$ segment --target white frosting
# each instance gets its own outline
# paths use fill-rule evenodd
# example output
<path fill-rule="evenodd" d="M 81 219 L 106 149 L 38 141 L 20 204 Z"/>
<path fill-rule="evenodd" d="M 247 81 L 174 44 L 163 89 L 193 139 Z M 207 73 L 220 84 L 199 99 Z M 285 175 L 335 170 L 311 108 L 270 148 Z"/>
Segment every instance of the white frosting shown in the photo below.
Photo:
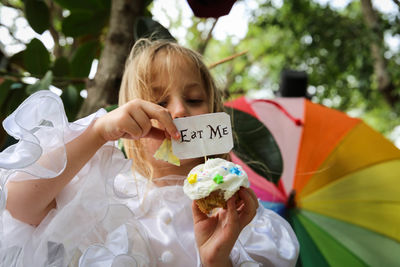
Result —
<path fill-rule="evenodd" d="M 239 165 L 233 163 L 219 158 L 207 160 L 205 164 L 201 164 L 192 169 L 188 175 L 188 179 L 185 179 L 183 189 L 185 194 L 192 200 L 200 199 L 208 196 L 211 192 L 219 189 L 224 191 L 224 199 L 228 200 L 235 192 L 239 190 L 241 186 L 245 187 L 249 187 L 249 183 L 247 175 Z M 222 176 L 222 183 L 215 182 L 213 178 L 218 175 Z M 196 175 L 196 182 L 190 183 L 189 179 L 192 175 Z"/>

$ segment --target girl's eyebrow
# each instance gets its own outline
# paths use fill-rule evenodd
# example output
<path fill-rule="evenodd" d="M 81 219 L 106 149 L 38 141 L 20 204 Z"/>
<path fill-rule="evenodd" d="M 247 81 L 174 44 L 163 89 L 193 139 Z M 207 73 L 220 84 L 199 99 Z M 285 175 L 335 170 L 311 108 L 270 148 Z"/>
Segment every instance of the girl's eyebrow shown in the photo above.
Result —
<path fill-rule="evenodd" d="M 153 92 L 153 94 L 160 97 L 163 96 L 166 92 L 165 87 L 159 86 L 152 86 L 151 88 Z"/>
<path fill-rule="evenodd" d="M 151 87 L 153 91 L 158 92 L 164 91 L 164 88 L 161 86 L 153 86 Z"/>
<path fill-rule="evenodd" d="M 197 82 L 191 82 L 187 84 L 185 84 L 184 88 L 186 89 L 194 87 L 198 87 L 202 85 L 201 84 Z"/>

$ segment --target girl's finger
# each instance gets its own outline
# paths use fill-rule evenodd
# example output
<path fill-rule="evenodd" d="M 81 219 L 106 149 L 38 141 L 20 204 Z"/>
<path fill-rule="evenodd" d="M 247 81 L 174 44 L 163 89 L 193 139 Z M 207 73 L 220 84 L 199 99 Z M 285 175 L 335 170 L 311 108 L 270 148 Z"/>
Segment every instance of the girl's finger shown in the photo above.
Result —
<path fill-rule="evenodd" d="M 245 188 L 246 190 L 250 195 L 254 201 L 257 205 L 256 205 L 258 209 L 259 203 L 258 198 L 255 193 L 251 188 Z"/>
<path fill-rule="evenodd" d="M 154 127 L 151 127 L 150 131 L 149 131 L 145 137 L 147 138 L 151 138 L 159 140 L 164 140 L 165 138 L 165 134 L 166 132 Z"/>
<path fill-rule="evenodd" d="M 194 224 L 198 223 L 199 222 L 208 219 L 208 216 L 205 214 L 200 210 L 194 200 L 192 203 L 192 211 Z"/>
<path fill-rule="evenodd" d="M 133 111 L 129 109 L 129 113 L 132 118 L 138 125 L 142 130 L 142 134 L 141 137 L 146 136 L 147 134 L 150 130 L 152 126 L 150 120 L 145 112 L 141 109 L 137 109 Z"/>
<path fill-rule="evenodd" d="M 239 208 L 239 222 L 241 229 L 245 227 L 254 217 L 256 213 L 257 205 L 258 207 L 258 202 L 255 201 L 249 192 L 245 188 L 241 188 L 239 191 L 239 195 L 245 204 L 243 206 Z"/>
<path fill-rule="evenodd" d="M 119 125 L 123 125 L 123 129 L 121 126 L 121 131 L 125 132 L 123 138 L 138 139 L 142 136 L 143 131 L 142 129 L 132 117 L 128 114 L 124 114 L 120 120 Z"/>
<path fill-rule="evenodd" d="M 178 140 L 180 137 L 179 133 L 176 127 L 168 110 L 167 109 L 153 103 L 149 102 L 144 102 L 143 105 L 143 109 L 146 113 L 151 119 L 155 119 L 161 123 L 166 129 L 166 130 L 173 138 Z"/>
<path fill-rule="evenodd" d="M 228 223 L 236 223 L 236 222 L 238 218 L 238 214 L 236 208 L 236 198 L 234 196 L 229 199 L 228 199 L 227 203 L 227 207 Z"/>

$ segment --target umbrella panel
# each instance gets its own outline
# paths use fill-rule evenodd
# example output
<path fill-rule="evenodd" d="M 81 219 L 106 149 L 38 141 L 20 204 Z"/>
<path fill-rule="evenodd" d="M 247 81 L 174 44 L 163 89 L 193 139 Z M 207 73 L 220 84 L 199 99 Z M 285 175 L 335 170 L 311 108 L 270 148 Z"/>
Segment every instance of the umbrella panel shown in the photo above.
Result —
<path fill-rule="evenodd" d="M 399 265 L 400 261 L 400 243 L 394 240 L 364 228 L 358 227 L 352 224 L 341 221 L 325 216 L 311 212 L 305 211 L 304 210 L 299 212 L 308 219 L 323 229 L 354 254 L 370 266 L 381 266 L 394 267 Z"/>
<path fill-rule="evenodd" d="M 341 178 L 345 175 L 384 161 L 388 161 L 393 159 L 400 158 L 400 150 L 395 147 L 392 143 L 379 133 L 375 131 L 362 122 L 356 125 L 343 139 L 332 152 L 310 179 L 301 192 L 297 197 L 304 197 L 320 188 Z"/>
<path fill-rule="evenodd" d="M 295 215 L 308 233 L 330 266 L 336 266 L 340 267 L 345 266 L 367 266 L 362 260 L 357 257 L 330 235 L 319 227 L 317 225 L 300 213 L 298 213 Z"/>
<path fill-rule="evenodd" d="M 296 235 L 300 244 L 300 252 L 299 259 L 296 266 L 319 267 L 329 266 L 329 265 L 314 242 L 309 234 L 293 211 L 292 210 L 289 220 L 296 233 Z"/>
<path fill-rule="evenodd" d="M 305 102 L 305 119 L 303 132 L 299 151 L 296 171 L 296 175 L 294 181 L 294 188 L 297 193 L 300 193 L 311 177 L 328 156 L 332 152 L 339 142 L 348 132 L 351 129 L 360 122 L 360 120 L 351 118 L 343 113 L 311 102 L 307 100 Z"/>
<path fill-rule="evenodd" d="M 400 215 L 400 187 L 398 186 L 400 169 L 400 159 L 387 162 L 381 163 L 348 175 L 328 185 L 298 201 L 298 206 L 302 208 L 358 225 L 400 241 L 400 233 L 399 229 Z"/>
<path fill-rule="evenodd" d="M 304 107 L 304 99 L 290 98 L 278 98 L 274 101 L 282 108 L 278 108 L 276 105 L 272 105 L 270 102 L 260 101 L 260 100 L 251 102 L 251 106 L 256 114 L 258 115 L 259 120 L 267 126 L 277 143 L 281 152 L 283 160 L 284 158 L 283 171 L 280 180 L 285 190 L 283 192 L 287 195 L 290 193 L 293 187 L 293 182 L 295 175 L 295 164 L 287 164 L 297 162 L 297 159 L 303 127 L 302 125 L 298 125 L 283 112 L 282 109 L 284 109 L 290 114 L 298 114 L 296 119 L 303 121 Z"/>

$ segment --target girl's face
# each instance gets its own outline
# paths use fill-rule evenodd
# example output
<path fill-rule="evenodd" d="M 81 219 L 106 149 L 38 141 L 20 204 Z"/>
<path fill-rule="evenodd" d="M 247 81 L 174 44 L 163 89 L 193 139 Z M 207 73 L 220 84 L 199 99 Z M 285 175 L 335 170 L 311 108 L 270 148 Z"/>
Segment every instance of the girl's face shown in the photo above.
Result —
<path fill-rule="evenodd" d="M 164 66 L 165 53 L 159 52 L 154 61 L 154 66 L 158 66 L 153 69 L 151 87 L 154 91 L 158 99 L 156 103 L 168 109 L 173 119 L 203 114 L 210 112 L 209 101 L 205 86 L 199 71 L 194 64 L 181 56 L 170 56 L 170 60 L 174 60 L 174 69 L 172 73 L 159 66 Z M 145 137 L 144 144 L 147 155 L 155 171 L 154 176 L 159 177 L 172 174 L 186 175 L 194 166 L 202 162 L 204 159 L 192 159 L 182 160 L 180 168 L 165 162 L 154 159 L 153 155 L 160 145 L 163 140 L 156 140 Z M 157 122 L 153 122 L 155 127 L 160 128 Z"/>

